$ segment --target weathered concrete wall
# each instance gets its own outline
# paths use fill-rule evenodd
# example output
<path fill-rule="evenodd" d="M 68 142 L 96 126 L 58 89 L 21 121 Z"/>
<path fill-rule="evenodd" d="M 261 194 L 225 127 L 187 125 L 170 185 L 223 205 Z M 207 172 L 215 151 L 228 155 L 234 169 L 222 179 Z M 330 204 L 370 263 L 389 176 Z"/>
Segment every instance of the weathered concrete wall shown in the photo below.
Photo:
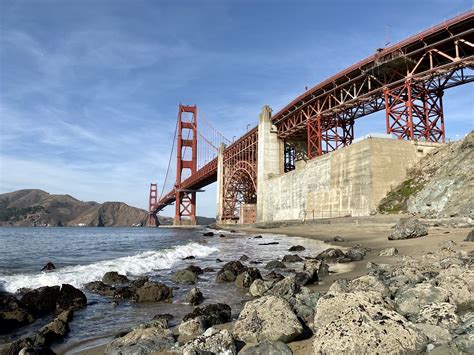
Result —
<path fill-rule="evenodd" d="M 263 204 L 261 213 L 264 221 L 270 221 L 345 216 L 365 216 L 376 210 L 377 204 L 391 188 L 396 186 L 405 178 L 407 169 L 438 145 L 433 143 L 410 142 L 392 139 L 376 138 L 367 138 L 342 149 L 304 163 L 300 162 L 294 171 L 275 177 L 269 177 L 266 181 L 264 194 L 258 196 L 262 201 L 258 200 L 258 204 Z"/>

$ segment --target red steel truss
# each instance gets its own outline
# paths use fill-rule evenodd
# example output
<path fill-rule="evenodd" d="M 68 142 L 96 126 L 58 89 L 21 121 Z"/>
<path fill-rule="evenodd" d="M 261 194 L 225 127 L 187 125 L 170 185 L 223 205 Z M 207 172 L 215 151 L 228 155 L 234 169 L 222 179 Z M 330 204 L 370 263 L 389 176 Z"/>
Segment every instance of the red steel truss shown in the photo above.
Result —
<path fill-rule="evenodd" d="M 255 128 L 224 150 L 224 175 L 222 220 L 238 220 L 240 215 L 240 210 L 242 203 L 251 204 L 256 203 L 257 180 L 257 166 L 258 130 Z"/>
<path fill-rule="evenodd" d="M 293 143 L 306 141 L 307 154 L 303 156 L 310 159 L 347 145 L 354 140 L 354 122 L 363 116 L 386 109 L 387 132 L 401 139 L 427 140 L 437 142 L 444 142 L 445 134 L 442 97 L 446 89 L 474 81 L 474 9 L 409 38 L 393 46 L 378 50 L 375 54 L 357 63 L 313 87 L 298 97 L 271 118 L 278 131 L 278 135 L 285 143 L 285 172 L 294 169 L 297 154 L 301 154 Z M 258 132 L 256 127 L 224 149 L 224 191 L 223 218 L 234 220 L 238 218 L 241 203 L 255 203 L 256 197 Z M 151 209 L 151 213 L 155 213 L 176 200 L 176 217 L 195 217 L 195 190 L 215 181 L 217 177 L 217 158 L 197 170 L 195 162 L 178 159 L 178 173 L 175 188 L 160 199 Z M 196 135 L 195 106 L 180 106 L 180 112 L 194 112 L 194 123 L 189 125 Z M 191 146 L 195 152 L 196 139 L 189 143 L 180 136 L 178 143 L 181 147 Z M 191 170 L 191 176 L 181 180 L 181 172 L 185 167 Z M 179 128 L 180 135 L 185 126 Z"/>
<path fill-rule="evenodd" d="M 180 104 L 178 115 L 178 126 L 177 130 L 178 134 L 177 147 L 177 167 L 175 189 L 175 224 L 179 225 L 183 223 L 196 224 L 196 194 L 195 190 L 184 188 L 182 184 L 183 171 L 188 170 L 189 176 L 193 176 L 196 172 L 197 168 L 197 106 L 185 106 Z M 187 158 L 186 151 L 189 147 L 191 151 L 191 156 Z M 185 116 L 190 116 L 182 114 L 191 114 L 190 119 L 186 120 Z"/>

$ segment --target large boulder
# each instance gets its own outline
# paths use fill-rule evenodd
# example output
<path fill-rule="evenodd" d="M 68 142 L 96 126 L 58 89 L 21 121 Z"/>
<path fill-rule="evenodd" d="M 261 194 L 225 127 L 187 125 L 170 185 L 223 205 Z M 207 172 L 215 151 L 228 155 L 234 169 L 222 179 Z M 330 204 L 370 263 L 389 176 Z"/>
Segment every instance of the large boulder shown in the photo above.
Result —
<path fill-rule="evenodd" d="M 104 274 L 102 278 L 102 282 L 106 284 L 111 285 L 124 284 L 129 282 L 130 281 L 125 275 L 119 274 L 119 273 L 115 271 L 111 271 Z"/>
<path fill-rule="evenodd" d="M 307 287 L 302 287 L 299 293 L 288 299 L 288 301 L 297 317 L 302 320 L 306 323 L 312 322 L 314 314 L 315 309 L 320 296 L 319 292 L 311 292 Z"/>
<path fill-rule="evenodd" d="M 447 344 L 453 339 L 449 331 L 442 327 L 430 324 L 424 323 L 417 323 L 413 326 L 422 332 L 427 338 L 429 343 L 435 345 Z"/>
<path fill-rule="evenodd" d="M 393 228 L 393 229 L 388 237 L 389 240 L 395 240 L 416 238 L 424 236 L 428 234 L 428 230 L 426 225 L 417 219 L 413 218 L 401 218 L 397 224 Z"/>
<path fill-rule="evenodd" d="M 260 343 L 252 346 L 248 346 L 242 349 L 239 353 L 239 355 L 266 355 L 270 354 L 275 355 L 292 355 L 293 353 L 291 349 L 284 343 L 280 341 L 264 341 Z"/>
<path fill-rule="evenodd" d="M 381 295 L 385 297 L 390 297 L 390 291 L 388 287 L 379 279 L 373 276 L 366 275 L 349 281 L 342 279 L 336 280 L 329 288 L 328 292 L 333 293 L 344 293 L 361 291 L 362 292 L 369 291 L 373 291 L 380 292 Z"/>
<path fill-rule="evenodd" d="M 192 312 L 184 316 L 183 321 L 187 321 L 199 317 L 201 318 L 206 329 L 212 326 L 225 323 L 230 322 L 231 318 L 231 308 L 228 304 L 218 303 L 216 304 L 211 304 L 195 308 Z"/>
<path fill-rule="evenodd" d="M 426 343 L 426 337 L 402 316 L 389 308 L 389 306 L 377 292 L 356 292 L 354 293 L 341 293 L 326 295 L 319 300 L 316 309 L 314 320 L 313 353 L 321 354 L 352 353 L 392 353 L 396 354 L 405 353 L 418 353 L 424 350 Z"/>
<path fill-rule="evenodd" d="M 474 304 L 474 296 L 472 291 L 469 285 L 466 281 L 459 277 L 453 276 L 447 276 L 438 279 L 438 286 L 444 289 L 448 292 L 449 298 L 449 302 L 457 306 L 458 310 L 470 309 Z"/>
<path fill-rule="evenodd" d="M 68 284 L 62 284 L 57 301 L 57 311 L 70 310 L 76 310 L 81 309 L 86 307 L 87 303 L 87 298 L 84 293 L 80 290 Z"/>
<path fill-rule="evenodd" d="M 278 260 L 271 260 L 273 261 L 269 261 L 265 266 L 265 269 L 271 270 L 281 268 L 286 268 L 286 265 L 282 262 Z"/>
<path fill-rule="evenodd" d="M 325 276 L 329 275 L 329 267 L 327 264 L 320 260 L 316 259 L 310 259 L 305 261 L 303 267 L 303 271 L 307 273 L 309 277 L 309 278 L 307 282 L 302 285 L 310 284 L 319 281 Z"/>
<path fill-rule="evenodd" d="M 140 326 L 128 333 L 115 339 L 107 345 L 106 353 L 110 355 L 136 354 L 141 355 L 162 351 L 170 349 L 174 346 L 175 342 L 171 331 L 167 328 L 163 322 L 159 321 L 153 321 L 151 322 Z"/>
<path fill-rule="evenodd" d="M 92 292 L 99 294 L 103 296 L 109 296 L 109 297 L 113 296 L 116 290 L 116 288 L 101 281 L 94 281 L 88 283 L 84 285 L 85 289 L 86 289 Z"/>
<path fill-rule="evenodd" d="M 246 343 L 258 343 L 264 341 L 281 341 L 286 343 L 292 341 L 303 332 L 303 328 L 287 301 L 280 297 L 274 296 L 265 296 L 246 303 L 234 327 L 233 333 L 235 338 Z"/>
<path fill-rule="evenodd" d="M 301 287 L 297 281 L 295 276 L 288 276 L 283 279 L 273 284 L 273 285 L 264 295 L 271 295 L 280 297 L 289 300 L 293 296 L 299 292 Z"/>
<path fill-rule="evenodd" d="M 397 311 L 401 314 L 407 317 L 412 317 L 417 315 L 424 306 L 434 303 L 439 303 L 448 301 L 449 295 L 445 289 L 435 286 L 427 282 L 426 282 L 400 289 L 395 296 L 395 300 Z"/>
<path fill-rule="evenodd" d="M 17 300 L 14 296 L 10 295 L 6 295 L 4 296 L 0 296 L 0 334 L 9 332 L 13 330 L 18 327 L 26 325 L 33 322 L 35 318 L 28 310 L 24 304 Z"/>
<path fill-rule="evenodd" d="M 133 297 L 136 302 L 152 302 L 165 301 L 171 299 L 173 296 L 173 291 L 171 288 L 160 282 L 147 282 L 141 287 L 136 290 Z"/>
<path fill-rule="evenodd" d="M 201 335 L 206 329 L 202 317 L 195 317 L 197 318 L 190 319 L 181 323 L 178 328 L 179 333 L 183 335 L 190 336 L 194 336 Z"/>
<path fill-rule="evenodd" d="M 219 330 L 210 327 L 203 335 L 184 345 L 180 352 L 184 355 L 209 354 L 221 354 L 232 355 L 237 354 L 236 346 L 231 333 L 227 329 Z"/>
<path fill-rule="evenodd" d="M 344 258 L 345 256 L 344 252 L 340 249 L 332 248 L 330 248 L 323 251 L 316 256 L 316 259 L 327 261 L 332 261 L 330 262 L 336 261 L 341 258 Z"/>
<path fill-rule="evenodd" d="M 51 322 L 42 327 L 39 331 L 35 338 L 35 342 L 44 345 L 49 345 L 58 340 L 63 338 L 68 334 L 70 330 L 68 325 L 73 315 L 72 311 L 68 310 L 62 312 Z"/>
<path fill-rule="evenodd" d="M 282 262 L 285 263 L 287 263 L 300 262 L 302 261 L 305 260 L 296 254 L 292 255 L 291 254 L 287 254 L 282 258 Z"/>
<path fill-rule="evenodd" d="M 257 268 L 248 268 L 247 270 L 237 276 L 235 282 L 236 286 L 240 288 L 249 288 L 254 281 L 262 278 L 261 274 Z"/>
<path fill-rule="evenodd" d="M 288 249 L 288 251 L 293 252 L 298 251 L 302 251 L 306 250 L 306 248 L 300 245 L 296 245 L 291 247 Z"/>
<path fill-rule="evenodd" d="M 55 310 L 57 301 L 59 297 L 60 287 L 58 286 L 45 286 L 26 292 L 21 299 L 21 302 L 32 312 L 37 315 L 49 313 Z"/>
<path fill-rule="evenodd" d="M 275 283 L 272 281 L 265 281 L 261 279 L 256 279 L 251 285 L 249 289 L 249 292 L 252 296 L 257 297 L 263 296 L 273 285 Z"/>
<path fill-rule="evenodd" d="M 247 267 L 244 265 L 239 261 L 231 261 L 227 263 L 226 263 L 218 273 L 216 277 L 216 282 L 234 282 L 237 276 L 247 270 Z"/>
<path fill-rule="evenodd" d="M 198 288 L 194 287 L 188 292 L 185 299 L 187 303 L 191 304 L 191 305 L 195 306 L 199 304 L 203 301 L 203 295 L 201 291 Z"/>
<path fill-rule="evenodd" d="M 175 273 L 171 278 L 173 282 L 183 284 L 195 284 L 198 279 L 198 275 L 192 271 L 188 269 L 182 269 L 184 270 L 179 270 L 175 272 Z"/>

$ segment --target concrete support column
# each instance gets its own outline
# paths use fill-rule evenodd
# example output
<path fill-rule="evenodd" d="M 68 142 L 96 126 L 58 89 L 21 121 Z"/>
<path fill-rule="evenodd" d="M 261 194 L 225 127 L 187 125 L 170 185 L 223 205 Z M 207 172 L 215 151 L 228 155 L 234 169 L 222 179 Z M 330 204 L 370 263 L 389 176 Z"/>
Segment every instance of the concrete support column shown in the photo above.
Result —
<path fill-rule="evenodd" d="M 284 165 L 284 144 L 278 137 L 276 128 L 271 121 L 271 108 L 268 106 L 264 106 L 259 116 L 258 133 L 258 149 L 257 182 L 257 222 L 262 222 L 267 221 L 271 218 L 268 209 L 272 207 L 267 205 L 265 196 L 267 192 L 267 185 L 270 177 L 277 176 L 283 173 Z"/>
<path fill-rule="evenodd" d="M 224 155 L 225 145 L 222 143 L 219 148 L 217 159 L 217 194 L 216 201 L 217 205 L 216 212 L 216 223 L 220 223 L 222 218 L 223 204 L 224 177 Z"/>

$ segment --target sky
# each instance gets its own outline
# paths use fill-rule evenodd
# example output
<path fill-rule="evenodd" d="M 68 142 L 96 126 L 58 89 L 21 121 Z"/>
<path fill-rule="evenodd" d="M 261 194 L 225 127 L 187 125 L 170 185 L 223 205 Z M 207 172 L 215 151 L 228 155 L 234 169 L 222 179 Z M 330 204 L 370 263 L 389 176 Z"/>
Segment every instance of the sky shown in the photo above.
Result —
<path fill-rule="evenodd" d="M 147 208 L 149 183 L 155 182 L 162 186 L 172 143 L 179 103 L 198 105 L 199 115 L 209 121 L 228 138 L 245 133 L 248 123 L 255 127 L 261 107 L 267 104 L 276 112 L 310 87 L 368 56 L 388 42 L 394 43 L 472 8 L 472 1 L 451 0 L 407 1 L 225 0 L 127 0 L 0 0 L 0 193 L 26 188 L 38 188 L 55 194 L 69 194 L 83 201 L 122 201 L 137 207 Z M 454 141 L 473 129 L 473 85 L 469 84 L 448 90 L 443 97 L 447 137 Z M 355 126 L 356 138 L 368 133 L 385 133 L 384 112 L 360 119 Z M 215 216 L 215 187 L 213 183 L 198 195 L 198 215 Z M 172 208 L 167 208 L 163 215 L 173 215 Z"/>

